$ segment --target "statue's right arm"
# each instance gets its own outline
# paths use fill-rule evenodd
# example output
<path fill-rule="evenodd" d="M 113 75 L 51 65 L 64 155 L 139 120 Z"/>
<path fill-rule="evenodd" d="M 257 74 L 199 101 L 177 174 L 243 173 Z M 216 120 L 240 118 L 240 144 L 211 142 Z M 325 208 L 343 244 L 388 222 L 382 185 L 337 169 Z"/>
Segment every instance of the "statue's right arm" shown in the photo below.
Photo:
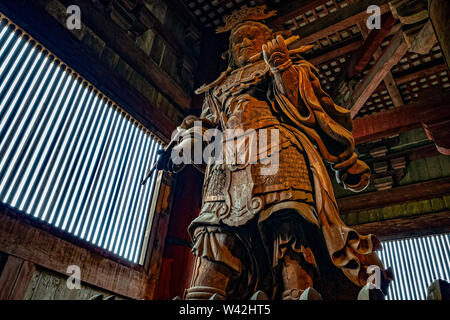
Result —
<path fill-rule="evenodd" d="M 204 100 L 200 117 L 193 115 L 186 116 L 177 128 L 177 132 L 172 135 L 171 146 L 159 157 L 157 167 L 158 169 L 173 172 L 179 172 L 185 165 L 175 165 L 172 160 L 171 153 L 189 149 L 194 146 L 194 139 L 198 139 L 199 135 L 194 132 L 203 134 L 203 130 L 216 127 L 217 123 L 216 118 L 210 108 L 210 102 L 211 104 L 208 93 Z M 200 122 L 201 128 L 198 127 Z"/>
<path fill-rule="evenodd" d="M 182 122 L 178 127 L 178 128 L 186 130 L 192 128 L 195 124 L 195 122 L 201 122 L 202 126 L 209 128 L 215 127 L 217 124 L 217 120 L 214 114 L 211 109 L 211 102 L 209 97 L 207 94 L 203 102 L 201 115 L 198 117 L 194 115 L 189 115 L 184 118 Z"/>

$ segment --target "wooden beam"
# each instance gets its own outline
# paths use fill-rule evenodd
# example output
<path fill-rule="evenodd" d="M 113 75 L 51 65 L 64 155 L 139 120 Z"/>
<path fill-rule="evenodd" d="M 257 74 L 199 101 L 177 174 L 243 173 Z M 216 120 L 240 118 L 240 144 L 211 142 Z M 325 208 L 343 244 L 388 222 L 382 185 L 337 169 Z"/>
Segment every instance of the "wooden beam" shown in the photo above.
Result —
<path fill-rule="evenodd" d="M 168 9 L 170 12 L 175 14 L 184 24 L 185 25 L 193 24 L 197 29 L 202 29 L 205 25 L 199 21 L 192 11 L 188 6 L 184 0 L 172 0 L 170 1 L 166 1 L 167 6 L 168 4 Z"/>
<path fill-rule="evenodd" d="M 450 4 L 448 0 L 428 0 L 428 10 L 430 19 L 438 41 L 439 41 L 440 46 L 449 71 L 450 69 L 450 29 L 448 24 L 450 17 Z"/>
<path fill-rule="evenodd" d="M 336 59 L 338 57 L 346 55 L 360 48 L 363 43 L 363 41 L 359 40 L 352 42 L 342 47 L 331 50 L 319 56 L 314 57 L 310 58 L 306 58 L 307 60 L 316 66 L 318 66 L 328 61 Z"/>
<path fill-rule="evenodd" d="M 293 48 L 312 43 L 346 28 L 356 24 L 361 21 L 366 21 L 370 15 L 366 11 L 370 5 L 378 5 L 382 15 L 390 10 L 386 0 L 362 0 L 330 14 L 325 17 L 307 25 L 304 27 L 294 31 L 293 34 L 298 35 L 301 37 L 298 41 L 291 45 Z"/>
<path fill-rule="evenodd" d="M 381 82 L 394 65 L 396 65 L 401 58 L 408 50 L 408 46 L 404 38 L 402 31 L 399 31 L 393 38 L 388 46 L 384 51 L 382 55 L 373 66 L 365 77 L 355 88 L 350 98 L 346 104 L 346 105 L 350 112 L 353 119 Z"/>
<path fill-rule="evenodd" d="M 0 277 L 0 300 L 23 300 L 35 270 L 35 265 L 28 261 L 9 255 Z"/>
<path fill-rule="evenodd" d="M 378 162 L 387 161 L 398 158 L 402 157 L 406 157 L 410 161 L 414 161 L 427 158 L 439 156 L 440 154 L 436 148 L 436 146 L 432 143 L 425 144 L 421 143 L 419 145 L 405 148 L 398 151 L 389 152 L 384 156 L 379 157 L 375 158 L 371 157 L 364 157 L 363 161 L 370 166 Z"/>
<path fill-rule="evenodd" d="M 152 29 L 153 31 L 163 39 L 163 41 L 173 49 L 176 56 L 183 56 L 183 49 L 181 45 L 175 37 L 169 32 L 168 32 L 166 28 L 153 14 L 143 3 L 139 3 L 134 10 L 138 20 L 148 28 Z"/>
<path fill-rule="evenodd" d="M 176 127 L 176 123 L 165 115 L 145 97 L 133 87 L 116 71 L 111 69 L 99 58 L 93 54 L 91 50 L 48 14 L 38 2 L 22 0 L 4 2 L 0 1 L 0 9 L 7 17 L 11 19 L 54 54 L 128 112 L 150 130 L 165 141 L 170 140 L 172 132 Z"/>
<path fill-rule="evenodd" d="M 450 156 L 450 117 L 445 118 L 443 117 L 437 120 L 423 121 L 422 123 L 428 138 L 434 142 L 438 151 L 442 154 Z"/>
<path fill-rule="evenodd" d="M 345 214 L 352 211 L 365 210 L 384 207 L 390 205 L 412 201 L 425 200 L 450 194 L 450 177 L 432 180 L 404 186 L 397 187 L 387 190 L 365 193 L 341 198 L 337 200 L 340 213 Z"/>
<path fill-rule="evenodd" d="M 419 53 L 423 55 L 429 53 L 437 41 L 435 32 L 434 32 L 431 21 L 429 19 L 423 27 L 417 34 L 412 37 L 411 42 L 411 52 Z"/>
<path fill-rule="evenodd" d="M 24 260 L 21 266 L 19 274 L 14 286 L 14 290 L 11 293 L 9 300 L 23 300 L 26 294 L 28 288 L 32 279 L 35 269 L 35 264 L 29 261 Z"/>
<path fill-rule="evenodd" d="M 448 70 L 447 69 L 446 65 L 442 63 L 431 67 L 401 76 L 395 78 L 395 82 L 399 85 L 410 82 L 411 81 L 416 80 L 419 78 L 428 77 L 437 73 L 444 71 Z"/>
<path fill-rule="evenodd" d="M 348 76 L 351 78 L 361 73 L 369 63 L 375 53 L 380 47 L 382 43 L 389 33 L 389 32 L 396 22 L 396 19 L 389 13 L 385 13 L 381 18 L 381 28 L 372 30 L 366 37 L 364 44 L 357 52 L 355 52 L 352 58 L 353 62 L 351 65 L 351 69 L 348 72 Z"/>
<path fill-rule="evenodd" d="M 380 47 L 385 38 L 388 36 L 395 24 L 396 20 L 389 12 L 381 16 L 381 28 L 373 30 L 369 33 L 365 22 L 359 22 L 357 25 L 365 41 L 363 45 L 356 51 L 352 55 L 347 61 L 342 71 L 339 76 L 333 91 L 333 97 L 339 101 L 343 101 L 343 96 L 348 96 L 348 89 L 342 92 L 340 88 L 347 87 L 350 79 L 361 74 L 372 58 L 379 59 L 382 54 Z M 403 102 L 390 70 L 384 79 L 388 92 L 391 96 L 395 106 L 402 105 Z"/>
<path fill-rule="evenodd" d="M 89 250 L 73 243 L 82 242 L 74 236 L 52 229 L 55 233 L 59 233 L 59 237 L 43 229 L 50 227 L 45 223 L 31 218 L 0 203 L 0 250 L 18 259 L 25 260 L 63 275 L 67 275 L 67 266 L 75 264 L 81 267 L 81 281 L 117 294 L 134 299 L 141 299 L 148 298 L 149 284 L 149 277 L 142 266 L 134 265 L 123 261 L 119 262 L 107 257 L 107 253 L 100 255 L 93 245 Z M 71 243 L 63 238 L 72 239 Z"/>
<path fill-rule="evenodd" d="M 395 107 L 398 107 L 404 104 L 403 98 L 402 97 L 400 93 L 396 82 L 391 72 L 392 71 L 389 71 L 384 78 L 383 81 L 391 99 Z M 374 57 L 378 58 L 378 55 Z"/>
<path fill-rule="evenodd" d="M 437 93 L 419 101 L 410 103 L 396 108 L 359 118 L 353 120 L 353 134 L 356 144 L 360 144 L 365 143 L 417 128 L 421 127 L 423 122 L 430 123 L 444 119 L 450 119 L 450 94 L 438 91 L 433 91 Z"/>
<path fill-rule="evenodd" d="M 399 106 L 405 104 L 398 89 L 397 84 L 390 70 L 383 80 L 390 96 L 394 106 Z M 366 24 L 361 21 L 358 25 L 362 34 L 365 40 L 368 36 L 368 32 Z M 401 24 L 395 24 L 391 29 L 389 35 L 393 35 L 398 32 L 401 28 Z M 380 58 L 382 54 L 382 50 L 379 46 L 375 52 L 373 56 L 376 60 Z"/>
<path fill-rule="evenodd" d="M 450 232 L 450 211 L 443 211 L 445 212 L 432 213 L 402 218 L 385 220 L 358 225 L 350 226 L 361 234 L 375 234 L 379 240 L 383 241 L 390 240 L 400 239 L 446 233 Z"/>
<path fill-rule="evenodd" d="M 8 300 L 13 292 L 15 283 L 20 273 L 20 270 L 23 263 L 23 260 L 19 258 L 13 256 L 9 256 L 3 269 L 1 273 L 0 280 L 0 300 Z"/>
<path fill-rule="evenodd" d="M 323 0 L 309 0 L 298 3 L 301 1 L 294 0 L 288 1 L 284 0 L 283 2 L 287 2 L 280 7 L 276 9 L 278 14 L 272 19 L 274 20 L 269 21 L 269 25 L 276 30 L 283 30 L 284 28 L 283 24 L 287 21 L 299 15 L 308 11 L 312 10 L 317 7 L 324 4 L 326 2 Z"/>
<path fill-rule="evenodd" d="M 135 44 L 129 36 L 121 28 L 110 21 L 89 1 L 77 0 L 61 0 L 64 4 L 77 5 L 79 6 L 83 15 L 82 22 L 101 38 L 105 42 L 107 46 L 111 48 L 131 66 L 140 72 L 146 79 L 150 79 L 166 96 L 182 108 L 189 110 L 191 98 L 179 85 L 148 56 L 139 48 Z"/>

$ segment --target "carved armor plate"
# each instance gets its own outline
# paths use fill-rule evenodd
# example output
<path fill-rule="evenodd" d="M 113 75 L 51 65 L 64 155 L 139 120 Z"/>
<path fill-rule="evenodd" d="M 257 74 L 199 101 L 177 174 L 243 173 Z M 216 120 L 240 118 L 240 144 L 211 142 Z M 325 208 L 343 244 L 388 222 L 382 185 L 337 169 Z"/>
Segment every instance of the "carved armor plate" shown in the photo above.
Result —
<path fill-rule="evenodd" d="M 244 169 L 230 170 L 226 170 L 225 202 L 226 210 L 223 214 L 222 221 L 226 224 L 232 226 L 239 226 L 244 224 L 253 218 L 263 207 L 263 201 L 261 197 L 252 197 L 254 184 L 251 172 L 251 167 L 248 166 Z"/>

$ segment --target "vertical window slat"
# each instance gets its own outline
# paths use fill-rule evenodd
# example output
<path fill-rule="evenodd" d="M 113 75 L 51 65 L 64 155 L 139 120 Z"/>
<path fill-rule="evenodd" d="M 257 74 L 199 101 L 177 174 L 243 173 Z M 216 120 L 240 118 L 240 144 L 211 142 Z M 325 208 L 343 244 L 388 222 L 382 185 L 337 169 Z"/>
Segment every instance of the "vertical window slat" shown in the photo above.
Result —
<path fill-rule="evenodd" d="M 426 300 L 427 290 L 433 281 L 440 279 L 450 281 L 449 274 L 449 264 L 448 253 L 450 249 L 449 242 L 443 239 L 448 239 L 449 234 L 436 235 L 388 241 L 382 242 L 383 246 L 383 252 L 379 256 L 385 267 L 392 267 L 394 275 L 394 280 L 390 286 L 387 300 Z"/>
<path fill-rule="evenodd" d="M 133 263 L 137 263 L 144 239 L 143 232 L 154 191 L 154 178 L 145 186 L 139 185 L 143 175 L 155 160 L 153 149 L 161 145 L 160 141 L 128 114 L 34 40 L 0 13 L 0 135 L 0 202 L 21 211 L 35 219 L 39 219 Z"/>

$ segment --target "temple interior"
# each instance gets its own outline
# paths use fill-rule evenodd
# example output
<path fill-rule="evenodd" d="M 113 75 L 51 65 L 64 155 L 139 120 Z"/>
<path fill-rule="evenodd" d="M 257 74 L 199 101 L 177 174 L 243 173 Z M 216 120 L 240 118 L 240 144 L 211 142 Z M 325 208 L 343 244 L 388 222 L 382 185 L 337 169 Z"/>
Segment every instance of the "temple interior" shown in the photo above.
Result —
<path fill-rule="evenodd" d="M 288 49 L 302 48 L 299 57 L 313 65 L 321 88 L 353 121 L 354 152 L 371 170 L 367 188 L 356 193 L 344 188 L 331 166 L 326 166 L 342 222 L 360 235 L 375 234 L 384 249 L 376 253 L 384 266 L 392 269 L 393 277 L 386 300 L 450 299 L 450 60 L 450 2 L 442 0 L 51 0 L 0 0 L 0 300 L 168 300 L 184 296 L 191 283 L 195 262 L 192 237 L 187 228 L 201 212 L 204 174 L 192 165 L 178 172 L 159 170 L 150 171 L 187 115 L 202 115 L 205 94 L 194 92 L 203 85 L 213 83 L 230 66 L 229 32 L 216 33 L 224 24 L 224 18 L 244 9 L 262 6 L 276 13 L 263 21 L 274 32 L 285 31 L 284 38 L 294 37 Z M 140 183 L 149 171 L 145 184 Z"/>

